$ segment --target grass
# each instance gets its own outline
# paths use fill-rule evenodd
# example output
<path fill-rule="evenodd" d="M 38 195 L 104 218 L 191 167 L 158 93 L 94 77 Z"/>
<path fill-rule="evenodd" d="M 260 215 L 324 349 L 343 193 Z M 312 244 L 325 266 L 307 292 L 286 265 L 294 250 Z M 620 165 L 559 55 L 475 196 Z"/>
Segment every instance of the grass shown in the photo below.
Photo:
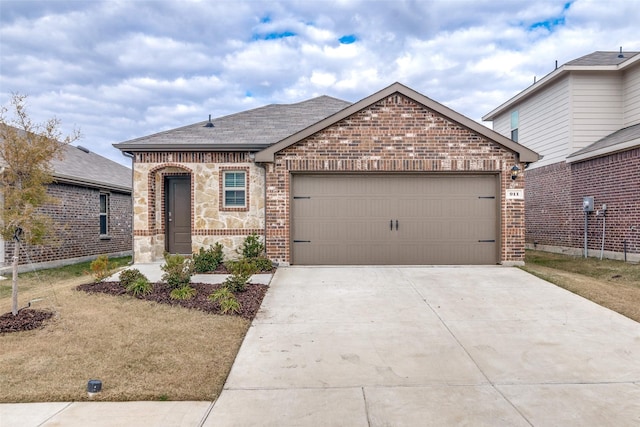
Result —
<path fill-rule="evenodd" d="M 523 269 L 539 277 L 635 320 L 640 323 L 640 265 L 616 260 L 576 257 L 560 254 L 536 251 L 526 251 L 526 264 Z"/>
<path fill-rule="evenodd" d="M 100 379 L 104 390 L 91 400 L 118 401 L 141 400 L 214 400 L 219 395 L 250 322 L 237 317 L 212 315 L 181 308 L 141 301 L 131 297 L 117 297 L 75 291 L 77 285 L 92 281 L 87 265 L 76 266 L 21 275 L 19 294 L 21 302 L 39 298 L 32 308 L 55 310 L 56 316 L 44 329 L 0 335 L 0 402 L 75 401 L 89 400 L 86 390 L 88 379 Z M 0 312 L 10 311 L 10 296 L 4 288 L 11 288 L 11 282 L 0 283 Z"/>

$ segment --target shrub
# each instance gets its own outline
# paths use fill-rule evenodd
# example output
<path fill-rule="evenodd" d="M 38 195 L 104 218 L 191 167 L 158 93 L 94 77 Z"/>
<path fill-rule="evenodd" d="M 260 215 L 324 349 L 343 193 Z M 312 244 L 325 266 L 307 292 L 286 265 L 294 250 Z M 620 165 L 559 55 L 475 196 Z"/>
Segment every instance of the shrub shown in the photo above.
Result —
<path fill-rule="evenodd" d="M 170 298 L 176 300 L 187 300 L 193 298 L 196 294 L 197 290 L 188 285 L 184 285 L 174 289 L 170 293 Z"/>
<path fill-rule="evenodd" d="M 148 294 L 153 290 L 153 284 L 148 281 L 147 278 L 142 275 L 142 277 L 137 277 L 134 281 L 129 283 L 126 287 L 126 290 L 134 296 L 140 296 Z"/>
<path fill-rule="evenodd" d="M 198 273 L 204 273 L 216 270 L 219 265 L 222 264 L 224 258 L 223 251 L 223 246 L 219 242 L 214 245 L 210 246 L 209 249 L 200 248 L 198 253 L 193 255 L 194 270 Z"/>
<path fill-rule="evenodd" d="M 251 259 L 263 257 L 265 251 L 265 247 L 261 240 L 261 237 L 255 234 L 246 237 L 244 241 L 242 246 L 238 252 L 242 257 Z"/>
<path fill-rule="evenodd" d="M 235 296 L 228 288 L 224 286 L 212 293 L 208 298 L 213 302 L 217 302 L 220 306 L 221 311 L 223 314 L 232 313 L 238 313 L 241 307 Z"/>
<path fill-rule="evenodd" d="M 139 279 L 143 279 L 148 281 L 147 277 L 137 269 L 126 269 L 121 272 L 119 276 L 119 281 L 123 287 L 127 288 Z"/>
<path fill-rule="evenodd" d="M 112 275 L 112 272 L 115 267 L 115 263 L 110 262 L 107 255 L 99 255 L 95 260 L 91 262 L 90 266 L 91 272 L 94 277 L 94 282 L 97 283 L 102 281 L 108 277 Z"/>
<path fill-rule="evenodd" d="M 268 271 L 272 270 L 273 266 L 271 260 L 263 256 L 259 257 L 251 260 L 254 264 L 256 268 L 256 272 L 267 271 Z"/>
<path fill-rule="evenodd" d="M 193 273 L 193 264 L 191 259 L 187 259 L 183 256 L 178 254 L 173 255 L 166 253 L 164 254 L 165 263 L 160 268 L 165 272 L 162 277 L 162 280 L 169 284 L 170 287 L 179 288 L 189 284 L 191 276 Z"/>
<path fill-rule="evenodd" d="M 227 262 L 226 265 L 231 274 L 226 278 L 223 284 L 226 287 L 232 292 L 241 292 L 245 290 L 248 281 L 252 275 L 256 273 L 256 266 L 252 261 L 246 258 L 241 258 L 240 260 Z"/>

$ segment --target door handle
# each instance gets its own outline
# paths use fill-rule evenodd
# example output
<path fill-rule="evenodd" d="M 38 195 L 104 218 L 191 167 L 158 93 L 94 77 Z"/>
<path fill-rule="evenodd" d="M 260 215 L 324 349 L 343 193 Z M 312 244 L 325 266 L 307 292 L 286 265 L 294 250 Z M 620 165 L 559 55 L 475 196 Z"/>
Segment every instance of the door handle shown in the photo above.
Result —
<path fill-rule="evenodd" d="M 390 230 L 393 231 L 393 220 L 390 220 Z"/>
<path fill-rule="evenodd" d="M 398 229 L 398 227 L 399 223 L 397 219 L 395 223 L 396 227 L 396 232 Z"/>

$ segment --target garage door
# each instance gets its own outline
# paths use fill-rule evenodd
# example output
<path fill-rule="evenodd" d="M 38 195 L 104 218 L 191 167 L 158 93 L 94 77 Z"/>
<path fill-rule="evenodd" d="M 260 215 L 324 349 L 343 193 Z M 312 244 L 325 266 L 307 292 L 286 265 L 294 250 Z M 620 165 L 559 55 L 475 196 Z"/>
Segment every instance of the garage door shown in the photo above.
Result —
<path fill-rule="evenodd" d="M 419 265 L 494 264 L 498 262 L 498 208 L 497 193 L 498 179 L 496 175 L 374 175 L 361 174 L 339 175 L 294 175 L 292 189 L 292 263 L 300 265 Z"/>

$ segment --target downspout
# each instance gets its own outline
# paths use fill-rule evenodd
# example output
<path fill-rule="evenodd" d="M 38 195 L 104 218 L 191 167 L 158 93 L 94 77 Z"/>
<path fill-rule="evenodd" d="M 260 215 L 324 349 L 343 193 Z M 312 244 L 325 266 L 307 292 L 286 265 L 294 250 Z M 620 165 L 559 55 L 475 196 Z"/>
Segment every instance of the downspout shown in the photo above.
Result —
<path fill-rule="evenodd" d="M 135 245 L 134 238 L 134 214 L 135 210 L 134 201 L 134 171 L 135 157 L 132 153 L 123 151 L 122 152 L 123 155 L 131 159 L 131 213 L 132 211 L 131 220 L 131 237 L 132 241 L 131 246 L 132 259 L 131 264 L 135 264 L 135 254 L 134 249 Z"/>

